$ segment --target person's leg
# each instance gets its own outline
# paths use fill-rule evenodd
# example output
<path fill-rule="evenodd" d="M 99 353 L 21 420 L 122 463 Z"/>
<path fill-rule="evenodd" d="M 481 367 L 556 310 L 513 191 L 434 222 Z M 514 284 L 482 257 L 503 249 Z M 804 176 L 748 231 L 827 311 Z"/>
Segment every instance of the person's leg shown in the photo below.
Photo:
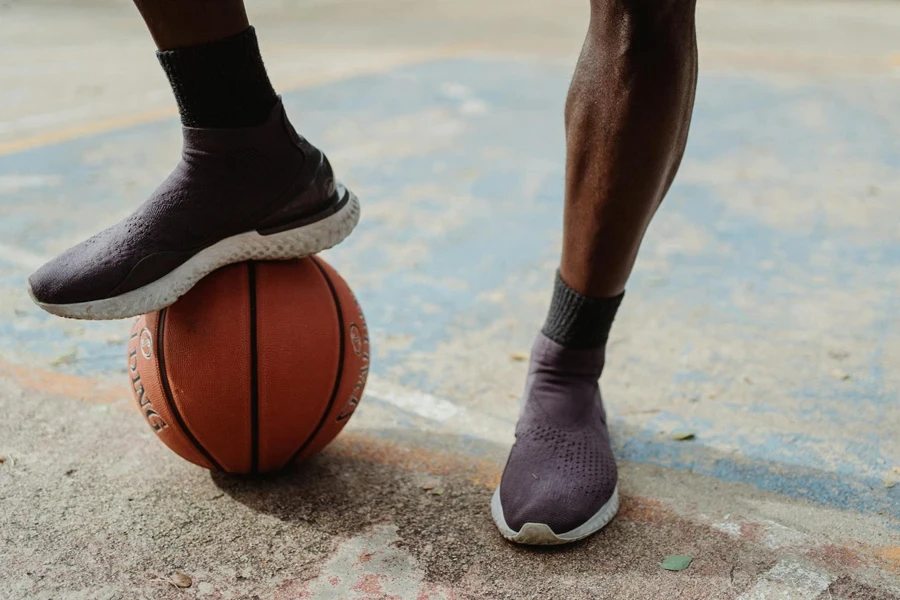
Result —
<path fill-rule="evenodd" d="M 90 319 L 123 318 L 159 310 L 175 302 L 209 272 L 227 264 L 248 260 L 297 258 L 318 252 L 344 240 L 358 222 L 359 209 L 356 197 L 336 181 L 325 155 L 298 135 L 290 123 L 263 65 L 254 29 L 249 26 L 242 0 L 135 0 L 159 49 L 157 54 L 173 88 L 181 116 L 184 139 L 182 158 L 171 174 L 130 217 L 53 259 L 29 278 L 29 293 L 43 309 L 61 316 Z"/>
<path fill-rule="evenodd" d="M 206 44 L 234 36 L 250 27 L 243 0 L 134 0 L 159 50 L 163 51 Z"/>
<path fill-rule="evenodd" d="M 602 528 L 618 509 L 617 476 L 598 385 L 604 363 L 606 340 L 645 231 L 673 180 L 683 154 L 692 113 L 697 71 L 694 0 L 592 0 L 591 24 L 571 85 L 566 110 L 567 156 L 563 255 L 547 321 L 533 348 L 522 410 L 516 432 L 516 439 L 491 510 L 503 535 L 517 542 L 539 544 L 573 542 Z"/>
<path fill-rule="evenodd" d="M 620 295 L 631 272 L 645 230 L 673 180 L 685 148 L 692 111 L 697 75 L 697 56 L 693 0 L 594 0 L 589 32 L 571 84 L 566 109 L 567 152 L 564 239 L 561 269 L 562 278 L 578 292 L 593 299 Z"/>

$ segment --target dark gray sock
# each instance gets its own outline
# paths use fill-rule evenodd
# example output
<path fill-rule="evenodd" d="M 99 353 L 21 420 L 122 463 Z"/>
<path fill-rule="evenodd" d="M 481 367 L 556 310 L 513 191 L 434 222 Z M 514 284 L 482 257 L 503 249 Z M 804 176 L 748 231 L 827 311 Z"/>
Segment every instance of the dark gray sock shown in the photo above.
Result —
<path fill-rule="evenodd" d="M 232 37 L 207 44 L 157 52 L 157 56 L 168 77 L 176 97 L 183 125 L 193 128 L 241 128 L 264 124 L 278 101 L 264 66 L 253 26 L 243 32 Z"/>
<path fill-rule="evenodd" d="M 564 347 L 575 349 L 586 349 L 597 348 L 605 344 L 618 308 L 624 296 L 624 292 L 616 297 L 601 299 L 592 299 L 580 294 L 568 286 L 557 271 L 553 295 L 547 319 L 542 331 L 549 338 Z"/>

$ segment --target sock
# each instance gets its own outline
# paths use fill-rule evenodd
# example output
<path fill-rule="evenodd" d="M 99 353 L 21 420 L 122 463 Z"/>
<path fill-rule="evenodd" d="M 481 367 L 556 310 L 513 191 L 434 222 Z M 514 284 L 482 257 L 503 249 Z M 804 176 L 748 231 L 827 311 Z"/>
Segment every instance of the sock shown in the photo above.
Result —
<path fill-rule="evenodd" d="M 605 345 L 618 308 L 624 296 L 624 292 L 616 297 L 601 299 L 592 299 L 580 294 L 568 286 L 557 271 L 551 306 L 543 330 L 544 335 L 564 347 L 574 349 L 592 349 Z"/>
<path fill-rule="evenodd" d="M 158 59 L 166 73 L 175 94 L 183 125 L 194 128 L 240 128 L 263 124 L 278 101 L 263 64 L 254 28 L 250 27 L 241 33 L 229 38 L 207 44 L 157 52 Z"/>

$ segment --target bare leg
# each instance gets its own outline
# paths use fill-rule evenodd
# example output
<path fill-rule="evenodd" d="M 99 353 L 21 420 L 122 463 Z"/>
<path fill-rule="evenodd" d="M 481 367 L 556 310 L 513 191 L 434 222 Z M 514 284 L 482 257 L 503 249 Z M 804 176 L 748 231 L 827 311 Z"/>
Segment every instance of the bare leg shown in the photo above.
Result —
<path fill-rule="evenodd" d="M 566 109 L 567 159 L 562 278 L 576 291 L 593 299 L 620 295 L 631 272 L 645 231 L 673 180 L 683 154 L 692 113 L 697 75 L 697 53 L 694 17 L 695 0 L 592 0 L 592 14 L 588 34 L 571 84 Z"/>
<path fill-rule="evenodd" d="M 233 36 L 247 29 L 249 25 L 243 0 L 134 0 L 159 50 L 168 50 L 208 43 Z"/>
<path fill-rule="evenodd" d="M 492 513 L 501 533 L 510 540 L 527 544 L 553 544 L 571 542 L 596 532 L 610 521 L 618 509 L 617 472 L 598 383 L 603 370 L 607 337 L 646 228 L 673 180 L 684 151 L 692 111 L 697 72 L 694 0 L 592 0 L 592 16 L 587 38 L 572 81 L 566 109 L 567 169 L 563 256 L 547 321 L 533 348 L 523 407 L 516 430 L 516 438 L 499 487 L 492 501 Z"/>

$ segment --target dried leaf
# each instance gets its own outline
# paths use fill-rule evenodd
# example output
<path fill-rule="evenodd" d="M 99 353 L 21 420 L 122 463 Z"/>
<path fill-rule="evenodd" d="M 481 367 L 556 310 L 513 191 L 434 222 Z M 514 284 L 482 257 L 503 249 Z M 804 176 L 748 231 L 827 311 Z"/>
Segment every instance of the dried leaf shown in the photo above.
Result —
<path fill-rule="evenodd" d="M 671 439 L 678 441 L 684 441 L 691 440 L 695 439 L 695 434 L 691 432 L 676 432 L 671 435 Z"/>
<path fill-rule="evenodd" d="M 665 558 L 661 566 L 662 569 L 670 571 L 681 571 L 687 568 L 692 563 L 692 557 L 681 555 L 670 555 Z"/>
<path fill-rule="evenodd" d="M 848 380 L 852 377 L 847 373 L 839 369 L 832 370 L 832 374 L 836 379 L 844 381 Z"/>
<path fill-rule="evenodd" d="M 444 490 L 442 489 L 436 489 L 431 492 L 433 495 L 440 496 L 444 494 Z"/>
<path fill-rule="evenodd" d="M 55 367 L 67 365 L 74 363 L 78 360 L 78 350 L 77 348 L 69 352 L 59 356 L 52 361 L 51 365 Z"/>
<path fill-rule="evenodd" d="M 520 362 L 527 360 L 527 355 L 522 353 L 514 353 L 510 355 L 510 357 L 513 361 Z"/>
<path fill-rule="evenodd" d="M 192 583 L 191 577 L 184 573 L 179 571 L 177 571 L 171 576 L 170 581 L 175 587 L 183 589 L 191 587 Z"/>

